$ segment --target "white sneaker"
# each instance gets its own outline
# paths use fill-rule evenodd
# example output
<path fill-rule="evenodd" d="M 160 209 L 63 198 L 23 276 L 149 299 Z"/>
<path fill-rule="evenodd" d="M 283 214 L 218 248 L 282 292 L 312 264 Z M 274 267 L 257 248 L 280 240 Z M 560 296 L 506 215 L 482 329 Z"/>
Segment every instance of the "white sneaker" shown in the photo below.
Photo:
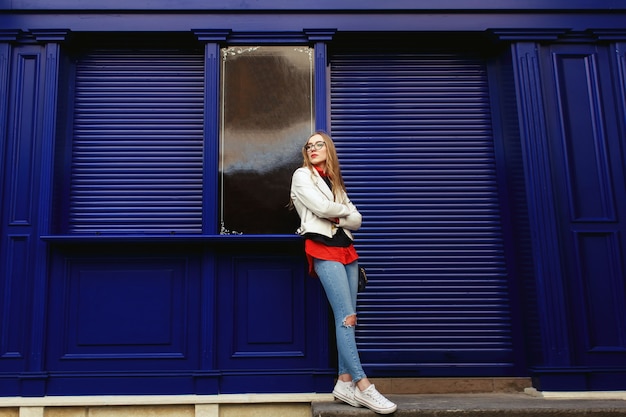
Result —
<path fill-rule="evenodd" d="M 353 382 L 346 382 L 338 380 L 332 392 L 336 399 L 340 400 L 354 407 L 362 407 L 355 399 L 355 390 L 359 390 L 355 386 Z"/>
<path fill-rule="evenodd" d="M 389 414 L 395 412 L 397 408 L 397 405 L 390 401 L 376 390 L 375 386 L 373 384 L 363 391 L 357 388 L 354 391 L 354 399 L 360 404 L 380 414 Z"/>

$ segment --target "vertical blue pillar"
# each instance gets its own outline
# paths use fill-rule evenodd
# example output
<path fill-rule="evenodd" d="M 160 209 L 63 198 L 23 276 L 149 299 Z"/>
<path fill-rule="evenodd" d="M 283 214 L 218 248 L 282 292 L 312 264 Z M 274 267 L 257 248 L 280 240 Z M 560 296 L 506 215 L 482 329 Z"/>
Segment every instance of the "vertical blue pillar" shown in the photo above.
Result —
<path fill-rule="evenodd" d="M 517 40 L 512 46 L 513 64 L 516 87 L 521 142 L 523 153 L 528 205 L 529 219 L 535 265 L 542 344 L 543 365 L 550 367 L 565 367 L 571 364 L 570 339 L 567 323 L 565 286 L 557 233 L 557 223 L 554 194 L 552 188 L 552 176 L 549 158 L 549 136 L 545 118 L 549 116 L 549 109 L 545 109 L 541 77 L 539 45 L 535 40 L 555 40 L 562 31 L 544 31 L 540 33 L 499 33 L 502 39 Z"/>
<path fill-rule="evenodd" d="M 329 87 L 328 83 L 329 77 L 327 50 L 327 42 L 331 41 L 336 30 L 332 29 L 312 29 L 304 31 L 311 42 L 314 42 L 314 76 L 315 84 L 314 91 L 315 113 L 315 130 L 330 131 L 330 122 L 329 118 L 330 112 Z"/>
<path fill-rule="evenodd" d="M 219 215 L 217 202 L 219 198 L 218 193 L 220 123 L 220 76 L 221 70 L 220 43 L 224 42 L 231 30 L 194 30 L 198 40 L 205 43 L 204 140 L 203 199 L 203 235 L 214 235 L 219 233 L 218 221 Z M 215 333 L 216 319 L 215 303 L 209 301 L 215 299 L 216 283 L 214 274 L 215 266 L 215 257 L 207 253 L 203 258 L 201 285 L 203 293 L 201 307 L 201 359 L 200 368 L 194 374 L 196 394 L 213 394 L 219 392 L 218 373 L 215 369 L 216 341 L 214 337 Z"/>
<path fill-rule="evenodd" d="M 224 42 L 231 30 L 219 29 L 217 30 L 195 30 L 194 32 L 200 42 L 205 42 L 205 90 L 204 95 L 205 99 L 204 122 L 204 169 L 203 176 L 204 180 L 203 205 L 203 234 L 215 235 L 219 233 L 217 220 L 219 216 L 217 211 L 218 205 L 214 203 L 218 198 L 219 147 L 220 110 L 220 42 Z"/>
<path fill-rule="evenodd" d="M 0 314 L 6 319 L 2 324 L 7 352 L 0 352 L 8 367 L 18 372 L 19 385 L 14 387 L 16 393 L 25 396 L 45 396 L 47 374 L 44 369 L 48 268 L 48 247 L 41 237 L 50 233 L 51 221 L 54 156 L 57 113 L 60 43 L 66 39 L 67 30 L 41 30 L 18 33 L 13 46 L 0 48 L 0 79 L 2 126 L 2 164 L 3 210 L 0 214 L 1 225 L 0 268 L 3 275 L 3 285 L 10 293 L 5 295 L 6 304 L 0 305 Z"/>
<path fill-rule="evenodd" d="M 41 374 L 41 378 L 45 378 L 43 358 L 43 352 L 45 347 L 44 332 L 46 324 L 46 308 L 48 272 L 48 246 L 39 237 L 51 234 L 51 216 L 53 196 L 54 158 L 57 112 L 60 53 L 60 42 L 64 42 L 69 31 L 65 30 L 37 30 L 32 32 L 36 40 L 44 45 L 43 50 L 43 81 L 41 101 L 42 112 L 41 117 L 40 145 L 39 188 L 37 222 L 35 246 L 35 258 L 33 304 L 33 322 L 31 338 L 31 354 L 29 360 L 29 371 Z M 38 391 L 44 388 L 40 387 Z"/>

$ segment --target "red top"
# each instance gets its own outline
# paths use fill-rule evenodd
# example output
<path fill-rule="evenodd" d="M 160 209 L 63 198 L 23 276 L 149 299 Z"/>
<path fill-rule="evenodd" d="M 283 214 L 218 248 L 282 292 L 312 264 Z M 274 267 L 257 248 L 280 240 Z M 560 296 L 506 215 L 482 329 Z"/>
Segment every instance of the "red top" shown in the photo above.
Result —
<path fill-rule="evenodd" d="M 340 247 L 328 246 L 323 243 L 315 241 L 310 239 L 306 239 L 305 244 L 305 251 L 307 258 L 309 269 L 309 274 L 314 277 L 318 277 L 313 268 L 313 258 L 332 261 L 336 261 L 346 265 L 351 263 L 358 259 L 358 255 L 352 243 L 347 247 Z M 327 176 L 324 172 L 315 167 L 322 177 Z"/>
<path fill-rule="evenodd" d="M 306 238 L 305 245 L 305 252 L 307 257 L 309 268 L 309 274 L 313 277 L 318 277 L 313 268 L 313 258 L 332 261 L 336 261 L 346 265 L 353 262 L 358 259 L 358 255 L 352 243 L 349 247 L 333 247 L 325 245 L 321 243 Z"/>

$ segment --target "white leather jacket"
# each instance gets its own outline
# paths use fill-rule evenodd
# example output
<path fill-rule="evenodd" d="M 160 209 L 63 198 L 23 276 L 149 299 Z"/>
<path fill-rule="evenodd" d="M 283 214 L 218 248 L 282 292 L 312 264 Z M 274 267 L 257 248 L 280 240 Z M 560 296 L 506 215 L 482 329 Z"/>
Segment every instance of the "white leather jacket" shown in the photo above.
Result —
<path fill-rule="evenodd" d="M 344 229 L 349 238 L 353 240 L 353 235 L 349 232 L 359 230 L 363 218 L 344 191 L 342 201 L 334 202 L 334 196 L 331 190 L 316 170 L 311 171 L 307 167 L 302 167 L 293 172 L 290 195 L 302 223 L 296 233 L 303 235 L 310 232 L 320 234 L 332 238 L 339 226 Z M 338 219 L 338 223 L 334 223 L 331 219 Z"/>

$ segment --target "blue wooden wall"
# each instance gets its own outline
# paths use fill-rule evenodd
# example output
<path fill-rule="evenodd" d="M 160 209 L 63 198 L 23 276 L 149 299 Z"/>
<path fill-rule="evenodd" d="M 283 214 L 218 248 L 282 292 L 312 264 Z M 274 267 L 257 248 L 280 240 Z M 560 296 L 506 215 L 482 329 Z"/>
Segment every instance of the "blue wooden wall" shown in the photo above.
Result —
<path fill-rule="evenodd" d="M 86 5 L 77 0 L 15 1 L 0 6 L 0 377 L 0 395 L 129 394 L 329 391 L 334 373 L 325 299 L 316 282 L 305 278 L 300 240 L 292 236 L 222 237 L 215 230 L 203 236 L 74 237 L 55 234 L 55 169 L 60 119 L 69 115 L 58 98 L 64 91 L 62 67 L 64 47 L 88 32 L 105 38 L 112 33 L 187 33 L 205 45 L 205 62 L 217 59 L 219 44 L 286 43 L 305 40 L 316 48 L 316 72 L 324 76 L 326 53 L 335 33 L 386 32 L 402 42 L 402 31 L 462 39 L 464 33 L 484 34 L 515 76 L 510 84 L 495 81 L 496 88 L 512 87 L 505 96 L 515 102 L 514 128 L 520 139 L 506 149 L 519 151 L 522 164 L 510 164 L 508 177 L 523 181 L 523 196 L 512 210 L 528 217 L 514 219 L 510 231 L 530 240 L 529 252 L 521 256 L 532 270 L 532 282 L 520 282 L 519 316 L 514 319 L 526 334 L 519 364 L 541 390 L 599 390 L 626 389 L 626 287 L 624 278 L 626 193 L 624 166 L 626 159 L 626 8 L 619 0 L 529 1 L 522 6 L 480 0 L 469 7 L 460 0 L 427 1 L 415 7 L 411 1 L 300 2 L 272 1 L 265 4 L 191 1 L 181 6 L 149 1 L 110 1 L 102 5 Z M 217 146 L 218 102 L 209 98 L 205 104 L 206 142 Z M 328 127 L 326 88 L 316 85 L 318 127 Z M 207 72 L 207 96 L 217 98 L 217 73 Z M 206 191 L 209 199 L 216 195 L 216 183 Z M 216 213 L 207 207 L 206 218 L 214 218 Z"/>

